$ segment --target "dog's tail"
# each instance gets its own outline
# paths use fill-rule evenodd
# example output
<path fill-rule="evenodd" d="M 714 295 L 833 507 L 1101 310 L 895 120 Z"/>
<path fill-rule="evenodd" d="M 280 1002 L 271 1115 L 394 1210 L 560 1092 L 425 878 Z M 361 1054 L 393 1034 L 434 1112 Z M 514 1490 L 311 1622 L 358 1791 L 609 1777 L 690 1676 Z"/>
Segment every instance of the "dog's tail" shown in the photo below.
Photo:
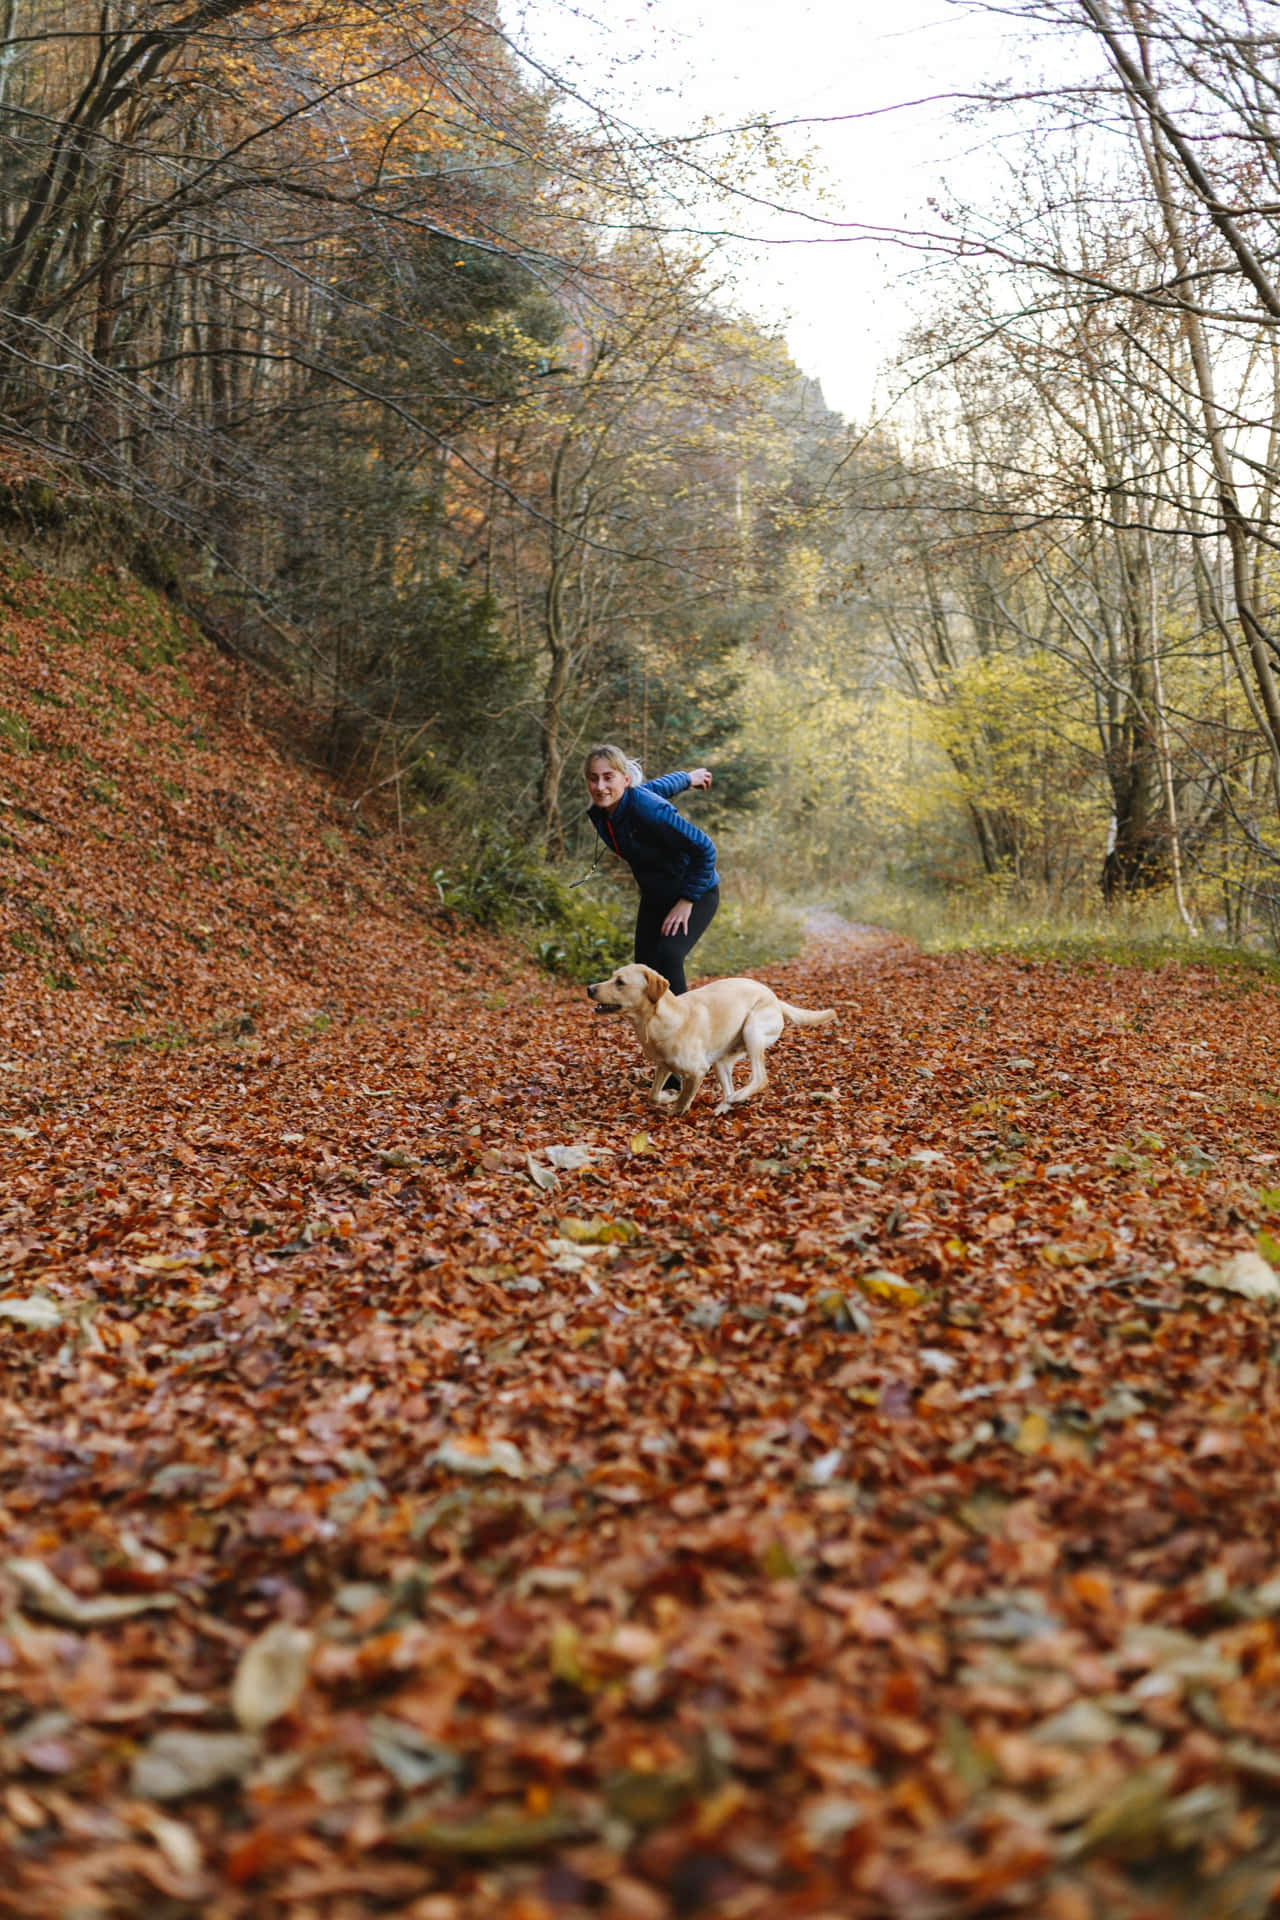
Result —
<path fill-rule="evenodd" d="M 779 999 L 778 1003 L 787 1021 L 799 1027 L 811 1027 L 829 1024 L 837 1019 L 836 1011 L 832 1008 L 820 1010 L 810 1010 L 798 1007 Z"/>

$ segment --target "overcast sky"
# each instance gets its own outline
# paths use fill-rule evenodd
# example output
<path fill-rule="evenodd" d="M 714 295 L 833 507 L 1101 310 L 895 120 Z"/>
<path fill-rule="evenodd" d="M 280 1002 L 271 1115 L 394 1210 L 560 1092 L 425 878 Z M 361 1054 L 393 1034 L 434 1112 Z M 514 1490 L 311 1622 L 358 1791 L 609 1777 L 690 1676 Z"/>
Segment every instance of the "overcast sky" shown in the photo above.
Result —
<path fill-rule="evenodd" d="M 829 179 L 824 215 L 881 229 L 937 227 L 927 201 L 948 184 L 974 194 L 1000 169 L 984 129 L 957 122 L 955 97 L 1017 71 L 1026 54 L 1008 20 L 954 0 L 596 0 L 595 7 L 562 0 L 508 0 L 506 16 L 516 36 L 585 95 L 661 131 L 685 130 L 706 118 L 729 124 L 751 113 L 824 122 L 791 133 L 794 145 L 814 147 Z M 832 238 L 831 229 L 790 227 L 790 241 L 754 249 L 741 268 L 742 304 L 769 320 L 784 319 L 793 357 L 805 372 L 820 378 L 828 402 L 851 419 L 865 420 L 874 406 L 876 371 L 908 322 L 912 294 L 907 276 L 921 264 L 887 240 Z"/>

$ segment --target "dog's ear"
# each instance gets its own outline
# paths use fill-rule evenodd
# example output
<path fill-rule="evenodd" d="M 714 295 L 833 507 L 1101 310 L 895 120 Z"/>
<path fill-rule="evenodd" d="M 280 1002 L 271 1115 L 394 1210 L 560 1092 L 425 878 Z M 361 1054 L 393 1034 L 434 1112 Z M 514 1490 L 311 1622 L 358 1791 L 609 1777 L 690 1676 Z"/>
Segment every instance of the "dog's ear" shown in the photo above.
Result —
<path fill-rule="evenodd" d="M 669 982 L 661 975 L 652 969 L 646 969 L 647 978 L 645 984 L 646 996 L 656 1005 L 669 989 Z"/>

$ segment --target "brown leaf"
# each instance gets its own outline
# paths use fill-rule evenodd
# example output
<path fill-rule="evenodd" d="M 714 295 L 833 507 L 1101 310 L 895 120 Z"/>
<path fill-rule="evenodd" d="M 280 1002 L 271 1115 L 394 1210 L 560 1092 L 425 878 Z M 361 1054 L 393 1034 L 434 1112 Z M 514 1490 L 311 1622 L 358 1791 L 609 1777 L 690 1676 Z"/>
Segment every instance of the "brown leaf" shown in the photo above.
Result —
<path fill-rule="evenodd" d="M 243 1652 L 234 1675 L 231 1696 L 232 1711 L 241 1729 L 256 1734 L 297 1705 L 305 1687 L 314 1635 L 285 1621 L 276 1621 L 257 1636 Z"/>

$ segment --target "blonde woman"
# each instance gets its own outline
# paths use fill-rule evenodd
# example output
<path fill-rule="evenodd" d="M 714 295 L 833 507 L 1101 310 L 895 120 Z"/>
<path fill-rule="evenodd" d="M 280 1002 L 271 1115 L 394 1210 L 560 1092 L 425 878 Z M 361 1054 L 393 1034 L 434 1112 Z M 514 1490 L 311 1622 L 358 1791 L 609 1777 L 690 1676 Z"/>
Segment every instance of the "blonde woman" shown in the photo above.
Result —
<path fill-rule="evenodd" d="M 640 766 L 611 744 L 594 747 L 585 760 L 585 775 L 591 802 L 589 817 L 603 844 L 629 864 L 640 892 L 635 934 L 634 958 L 665 976 L 674 994 L 687 991 L 683 962 L 712 919 L 720 902 L 715 846 L 710 837 L 669 804 L 670 797 L 691 788 L 710 788 L 713 775 L 707 768 L 678 772 L 645 782 Z"/>

